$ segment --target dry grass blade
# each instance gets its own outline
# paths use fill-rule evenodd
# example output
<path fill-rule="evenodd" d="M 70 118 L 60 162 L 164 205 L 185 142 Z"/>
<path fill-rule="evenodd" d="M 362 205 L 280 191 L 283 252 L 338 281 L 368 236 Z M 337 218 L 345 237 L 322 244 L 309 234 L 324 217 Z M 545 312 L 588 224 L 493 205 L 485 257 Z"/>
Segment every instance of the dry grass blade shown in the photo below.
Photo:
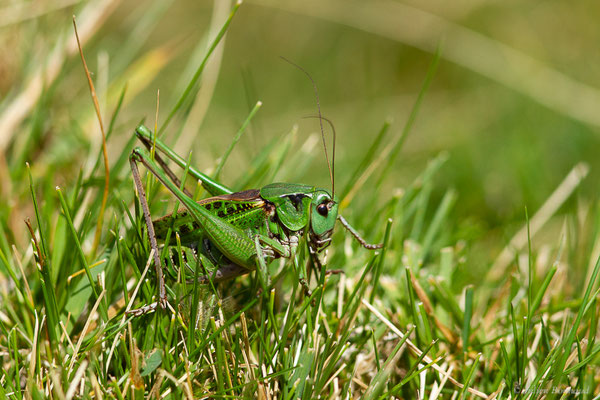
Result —
<path fill-rule="evenodd" d="M 1 47 L 10 55 L 0 67 L 0 171 L 0 397 L 109 398 L 350 398 L 501 398 L 561 388 L 557 397 L 599 392 L 598 302 L 600 210 L 594 179 L 582 179 L 600 167 L 595 151 L 597 131 L 589 111 L 596 106 L 592 61 L 597 35 L 593 13 L 562 0 L 540 4 L 409 2 L 396 0 L 307 2 L 248 0 L 251 6 L 240 6 L 240 0 L 125 2 L 114 0 L 48 0 L 0 5 Z M 314 97 L 307 80 L 277 59 L 279 55 L 295 60 L 325 84 L 319 95 L 340 135 L 339 154 L 328 177 L 317 122 L 294 124 L 301 117 L 315 118 Z M 305 244 L 323 240 L 315 200 L 337 175 L 340 216 L 326 251 L 315 255 Z M 235 280 L 206 282 L 205 275 L 230 269 L 229 261 L 239 252 L 257 260 L 261 268 Z M 142 176 L 131 160 L 138 136 L 152 160 Z M 193 204 L 208 197 L 250 188 L 259 190 L 251 201 L 240 194 Z M 258 240 L 248 253 L 233 227 Z M 143 185 L 156 172 L 178 195 L 159 185 Z M 382 252 L 365 242 L 358 233 L 387 243 Z M 272 187 L 281 189 L 279 199 L 260 199 Z M 528 235 L 518 219 L 528 205 Z M 150 213 L 161 218 L 158 239 Z M 210 221 L 191 215 L 199 206 Z M 193 171 L 194 181 L 181 183 Z M 566 29 L 556 30 L 557 17 Z"/>
<path fill-rule="evenodd" d="M 185 152 L 189 151 L 192 146 L 197 133 L 202 125 L 213 96 L 217 81 L 219 77 L 227 35 L 225 35 L 214 51 L 212 56 L 208 61 L 204 72 L 201 77 L 200 87 L 196 95 L 188 117 L 185 122 L 182 131 L 182 136 L 177 142 L 175 149 Z M 231 5 L 231 0 L 218 0 L 213 2 L 213 7 L 209 30 L 207 35 L 209 44 L 215 38 L 218 33 L 220 28 L 227 19 Z M 205 45 L 194 50 L 200 54 L 204 54 L 205 50 Z"/>
<path fill-rule="evenodd" d="M 72 370 L 80 348 L 87 333 L 92 323 L 92 318 L 96 312 L 107 290 L 103 290 L 98 297 L 96 302 L 90 312 L 88 318 L 80 335 L 76 345 L 68 368 L 69 372 Z"/>
<path fill-rule="evenodd" d="M 0 115 L 0 152 L 5 152 L 15 134 L 19 125 L 31 112 L 43 92 L 45 86 L 50 85 L 58 76 L 66 59 L 77 51 L 77 43 L 66 38 L 63 42 L 59 42 L 46 62 L 40 65 L 31 75 L 32 77 L 25 87 L 7 106 Z M 82 11 L 83 27 L 81 37 L 83 43 L 90 39 L 93 34 L 101 27 L 103 22 L 112 11 L 119 0 L 107 0 L 100 2 L 93 2 Z"/>
<path fill-rule="evenodd" d="M 401 338 L 405 335 L 390 321 L 365 299 L 362 299 L 362 304 L 366 307 L 393 332 Z M 435 363 L 432 363 L 433 361 L 428 355 L 422 358 L 424 362 L 432 364 L 432 368 L 445 376 L 448 372 Z M 419 358 L 423 353 L 411 340 L 407 338 L 406 343 L 410 350 Z M 481 398 L 487 399 L 489 397 L 485 393 L 469 387 L 467 391 Z M 465 386 L 452 377 L 448 377 L 448 380 L 459 388 L 463 388 Z"/>
<path fill-rule="evenodd" d="M 87 79 L 90 91 L 102 136 L 102 148 L 105 171 L 105 176 L 102 202 L 99 213 L 96 227 L 92 249 L 92 254 L 95 254 L 99 243 L 102 230 L 102 224 L 108 196 L 109 188 L 109 177 L 110 173 L 108 159 L 106 144 L 106 136 L 102 119 L 98 100 L 95 89 L 83 52 L 77 30 L 75 16 L 73 16 L 73 22 L 74 30 L 80 55 Z"/>
<path fill-rule="evenodd" d="M 61 9 L 69 7 L 80 2 L 82 0 L 60 0 L 62 1 L 50 2 L 15 2 L 14 5 L 5 7 L 0 10 L 0 28 L 37 18 L 49 13 L 57 11 Z"/>
<path fill-rule="evenodd" d="M 578 163 L 570 172 L 531 219 L 530 224 L 530 235 L 533 237 L 554 214 L 569 197 L 587 175 L 590 168 L 584 163 Z M 528 239 L 527 224 L 525 224 L 513 237 L 494 262 L 487 275 L 486 280 L 495 281 L 501 278 L 505 274 L 505 270 L 513 259 L 515 254 L 527 245 Z"/>
<path fill-rule="evenodd" d="M 32 292 L 27 279 L 26 280 L 26 276 L 21 260 L 20 255 L 15 245 L 12 246 L 15 261 L 23 278 L 24 285 L 27 296 L 27 300 L 28 300 L 32 308 L 34 307 L 34 302 Z M 28 223 L 28 227 L 30 226 Z"/>
<path fill-rule="evenodd" d="M 39 339 L 39 329 L 40 325 L 39 318 L 36 311 L 35 316 L 34 337 L 32 343 L 32 359 L 31 363 L 29 367 L 29 372 L 28 377 L 30 381 L 34 381 L 35 372 L 36 368 L 36 361 L 37 361 L 35 356 L 37 352 L 37 348 L 39 345 L 38 341 Z M 44 320 L 42 320 L 43 325 Z"/>
<path fill-rule="evenodd" d="M 70 400 L 74 397 L 78 387 L 82 381 L 83 376 L 84 378 L 85 371 L 88 365 L 88 361 L 84 360 L 79 367 L 76 372 L 73 378 L 65 396 L 66 400 Z"/>
<path fill-rule="evenodd" d="M 456 336 L 447 326 L 442 323 L 435 313 L 432 305 L 428 295 L 410 269 L 407 267 L 410 277 L 412 286 L 420 301 L 422 302 L 426 312 L 433 320 L 436 326 L 444 336 L 450 343 L 456 343 L 458 340 Z"/>

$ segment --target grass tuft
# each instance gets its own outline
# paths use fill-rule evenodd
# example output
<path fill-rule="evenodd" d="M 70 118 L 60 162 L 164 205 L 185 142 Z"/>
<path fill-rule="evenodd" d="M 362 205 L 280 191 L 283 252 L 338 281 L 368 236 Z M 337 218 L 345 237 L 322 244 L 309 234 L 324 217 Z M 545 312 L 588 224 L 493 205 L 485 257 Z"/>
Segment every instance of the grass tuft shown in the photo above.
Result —
<path fill-rule="evenodd" d="M 401 127 L 384 118 L 368 126 L 368 135 L 359 124 L 338 139 L 337 176 L 340 212 L 367 242 L 384 244 L 368 250 L 338 223 L 326 253 L 314 256 L 302 243 L 294 260 L 278 259 L 232 281 L 200 285 L 197 277 L 213 272 L 209 259 L 196 257 L 170 225 L 167 245 L 160 248 L 170 307 L 135 317 L 127 311 L 157 302 L 156 274 L 143 215 L 127 164 L 135 142 L 134 130 L 146 135 L 139 116 L 152 115 L 148 93 L 158 93 L 151 85 L 183 57 L 190 46 L 181 37 L 157 44 L 142 41 L 170 10 L 169 4 L 158 1 L 126 22 L 137 37 L 104 42 L 118 22 L 115 3 L 82 7 L 81 32 L 87 55 L 99 48 L 112 50 L 97 63 L 113 69 L 94 75 L 93 57 L 84 65 L 87 81 L 70 73 L 79 67 L 74 46 L 60 32 L 57 50 L 31 62 L 21 53 L 24 84 L 11 87 L 0 106 L 0 181 L 0 398 L 136 398 L 385 399 L 390 398 L 595 399 L 600 389 L 600 342 L 598 338 L 600 282 L 600 209 L 596 196 L 585 185 L 595 163 L 582 157 L 564 162 L 566 169 L 546 186 L 538 171 L 523 170 L 523 192 L 535 193 L 540 202 L 521 201 L 512 213 L 486 214 L 487 201 L 498 205 L 496 194 L 486 192 L 490 177 L 470 172 L 452 184 L 448 177 L 468 164 L 447 142 L 430 141 L 425 157 L 415 148 L 431 140 L 420 136 L 430 115 L 429 95 L 439 102 L 438 75 L 449 74 L 442 46 L 411 74 L 424 82 L 414 90 Z M 195 199 L 205 197 L 200 170 L 222 182 L 221 191 L 259 188 L 275 181 L 315 184 L 328 181 L 317 134 L 307 134 L 300 113 L 275 136 L 257 129 L 271 123 L 262 116 L 274 102 L 249 93 L 226 97 L 228 102 L 244 101 L 248 110 L 230 112 L 236 124 L 224 123 L 219 132 L 209 132 L 191 113 L 205 98 L 197 95 L 211 57 L 219 56 L 221 73 L 230 68 L 228 53 L 216 54 L 226 35 L 233 41 L 239 40 L 238 19 L 246 18 L 238 0 L 224 18 L 209 25 L 221 26 L 187 74 L 177 74 L 180 90 L 159 82 L 168 113 L 161 125 L 157 108 L 155 132 L 171 148 L 194 142 L 193 149 L 168 161 L 180 181 L 175 185 Z M 149 175 L 145 185 L 152 217 L 175 215 L 181 203 Z M 37 29 L 52 29 L 53 13 L 74 11 L 58 2 L 27 21 L 0 23 L 26 37 L 38 36 Z M 492 43 L 453 23 L 442 23 L 469 40 L 468 45 L 489 50 Z M 498 83 L 523 72 L 488 67 Z M 547 104 L 555 95 L 532 92 L 529 83 L 521 91 Z M 536 155 L 517 153 L 505 165 L 533 162 Z M 102 141 L 92 138 L 94 109 L 101 125 Z M 446 53 L 475 68 L 454 45 Z M 243 73 L 248 92 L 258 92 L 251 73 Z M 105 133 L 100 108 L 113 110 Z M 577 114 L 569 105 L 553 104 L 561 113 Z M 431 20 L 431 14 L 417 13 L 414 21 Z M 190 136 L 185 127 L 197 127 L 203 134 Z M 222 94 L 218 86 L 210 100 L 218 103 Z M 517 67 L 524 65 L 522 53 L 514 53 Z M 400 174 L 399 158 L 412 169 Z M 160 141 L 153 141 L 151 149 L 165 152 Z M 375 29 L 371 13 L 363 25 Z M 496 148 L 482 150 L 491 161 Z M 360 142 L 360 154 L 352 153 L 355 141 Z M 92 103 L 86 93 L 86 82 L 92 93 Z M 256 239 L 254 245 L 259 252 L 263 244 Z M 184 179 L 189 171 L 197 180 Z"/>

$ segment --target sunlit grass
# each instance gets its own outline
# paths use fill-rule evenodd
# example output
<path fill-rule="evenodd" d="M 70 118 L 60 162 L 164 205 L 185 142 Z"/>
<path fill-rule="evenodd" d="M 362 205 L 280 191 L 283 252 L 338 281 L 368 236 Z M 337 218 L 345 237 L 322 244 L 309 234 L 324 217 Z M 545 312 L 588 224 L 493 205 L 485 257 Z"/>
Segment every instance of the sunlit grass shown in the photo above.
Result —
<path fill-rule="evenodd" d="M 264 291 L 257 272 L 217 286 L 194 286 L 167 260 L 166 272 L 170 308 L 134 318 L 124 312 L 156 301 L 157 290 L 146 230 L 130 176 L 128 158 L 134 145 L 133 131 L 138 122 L 125 109 L 180 49 L 157 47 L 130 59 L 141 45 L 131 37 L 115 50 L 115 61 L 98 60 L 94 78 L 106 128 L 110 159 L 110 186 L 98 249 L 93 245 L 105 182 L 101 142 L 83 72 L 71 49 L 56 56 L 62 72 L 48 77 L 47 84 L 32 92 L 26 83 L 3 102 L 0 114 L 12 125 L 2 140 L 0 230 L 0 352 L 1 356 L 0 393 L 10 398 L 101 398 L 180 397 L 195 398 L 433 398 L 568 398 L 570 391 L 591 400 L 599 389 L 598 333 L 599 213 L 597 200 L 577 191 L 590 169 L 583 161 L 558 179 L 538 209 L 529 209 L 492 227 L 476 209 L 463 221 L 466 185 L 453 189 L 445 179 L 457 156 L 442 150 L 403 184 L 398 183 L 395 167 L 419 116 L 438 62 L 437 55 L 416 79 L 423 82 L 404 123 L 383 121 L 370 128 L 371 135 L 353 132 L 362 142 L 359 158 L 337 157 L 336 186 L 341 212 L 369 242 L 384 242 L 384 249 L 372 252 L 361 247 L 339 223 L 327 253 L 320 256 L 328 269 L 343 269 L 343 274 L 328 275 L 309 267 L 312 296 L 306 297 L 290 260 L 277 261 L 268 266 L 271 286 Z M 221 131 L 225 145 L 200 149 L 213 160 L 208 173 L 224 175 L 223 183 L 236 190 L 258 188 L 276 180 L 303 183 L 328 182 L 318 133 L 306 133 L 306 121 L 268 139 L 234 175 L 231 165 L 239 165 L 249 149 L 226 146 L 237 141 L 236 134 L 259 135 L 254 98 L 234 131 Z M 214 94 L 197 83 L 211 66 L 201 61 L 213 51 L 226 29 L 227 9 L 214 11 L 213 35 L 195 49 L 211 49 L 189 63 L 190 78 L 173 90 L 162 87 L 157 127 L 172 148 L 188 148 L 202 122 L 203 103 Z M 174 196 L 148 177 L 150 211 L 155 218 L 174 211 Z M 63 94 L 74 103 L 64 130 L 53 133 L 54 121 L 68 119 L 55 88 L 77 80 L 79 92 Z M 156 23 L 167 8 L 157 3 L 144 11 L 136 25 L 141 31 Z M 92 28 L 89 21 L 106 11 L 90 2 L 87 17 L 79 20 L 80 33 Z M 300 267 L 314 264 L 304 246 L 298 257 Z M 147 126 L 153 126 L 156 104 L 145 113 Z M 479 229 L 512 233 L 476 236 Z M 32 74 L 34 79 L 49 67 L 43 63 Z M 338 155 L 348 142 L 339 136 Z M 17 104 L 20 113 L 8 117 Z M 253 96 L 249 78 L 247 96 Z"/>

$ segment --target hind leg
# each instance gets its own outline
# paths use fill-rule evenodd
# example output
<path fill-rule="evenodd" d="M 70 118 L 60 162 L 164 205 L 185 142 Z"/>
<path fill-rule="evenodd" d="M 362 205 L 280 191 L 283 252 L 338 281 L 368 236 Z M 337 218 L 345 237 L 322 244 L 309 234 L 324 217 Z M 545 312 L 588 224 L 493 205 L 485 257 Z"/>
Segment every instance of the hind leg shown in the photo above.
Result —
<path fill-rule="evenodd" d="M 198 282 L 202 284 L 206 284 L 210 281 L 216 283 L 232 279 L 238 276 L 247 274 L 252 271 L 244 267 L 232 263 L 230 264 L 222 265 L 211 274 L 209 275 L 202 275 L 198 277 Z M 188 280 L 188 282 L 193 283 L 193 280 Z"/>

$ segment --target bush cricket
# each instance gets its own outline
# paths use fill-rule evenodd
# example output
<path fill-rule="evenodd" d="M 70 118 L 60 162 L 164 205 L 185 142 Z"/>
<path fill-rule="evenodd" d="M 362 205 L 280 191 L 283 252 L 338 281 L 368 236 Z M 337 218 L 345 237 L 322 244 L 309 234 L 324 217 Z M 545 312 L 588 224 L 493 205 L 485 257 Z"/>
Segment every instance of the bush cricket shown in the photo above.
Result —
<path fill-rule="evenodd" d="M 144 125 L 139 125 L 134 132 L 147 149 L 135 148 L 130 156 L 130 165 L 146 224 L 158 281 L 158 302 L 129 312 L 138 315 L 154 310 L 158 306 L 164 309 L 167 305 L 167 297 L 157 239 L 164 241 L 168 231 L 179 236 L 181 245 L 193 250 L 205 270 L 215 271 L 209 276 L 203 274 L 199 276 L 199 283 L 224 281 L 255 270 L 266 271 L 266 265 L 272 260 L 283 257 L 292 260 L 297 268 L 296 252 L 303 237 L 311 253 L 321 253 L 330 243 L 335 223 L 338 219 L 360 244 L 367 249 L 381 249 L 381 244 L 368 244 L 348 223 L 338 212 L 338 201 L 334 191 L 334 171 L 325 149 L 332 186 L 331 193 L 324 189 L 304 184 L 272 183 L 261 188 L 235 192 L 206 175 L 189 166 L 187 162 L 154 136 Z M 138 169 L 138 163 L 142 164 L 185 206 L 174 214 L 152 220 Z M 200 183 L 211 197 L 196 202 L 161 156 L 167 157 Z M 325 142 L 322 120 L 330 121 L 321 116 L 319 105 L 319 118 L 324 146 Z M 301 283 L 306 293 L 310 293 L 306 281 L 302 278 Z M 153 158 L 150 153 L 154 145 L 155 150 Z M 335 152 L 335 130 L 333 156 Z"/>

